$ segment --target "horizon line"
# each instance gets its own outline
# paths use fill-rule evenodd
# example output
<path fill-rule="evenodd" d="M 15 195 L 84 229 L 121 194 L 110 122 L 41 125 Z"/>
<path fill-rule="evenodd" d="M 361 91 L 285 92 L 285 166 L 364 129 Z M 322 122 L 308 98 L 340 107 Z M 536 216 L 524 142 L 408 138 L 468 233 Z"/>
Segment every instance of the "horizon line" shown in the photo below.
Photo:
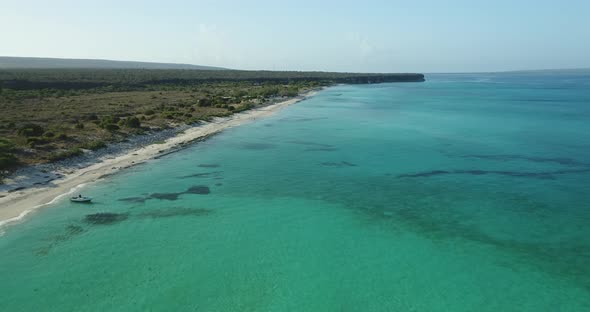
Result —
<path fill-rule="evenodd" d="M 87 61 L 124 62 L 136 63 L 159 64 L 186 66 L 209 67 L 227 70 L 246 71 L 297 72 L 325 72 L 348 73 L 361 73 L 363 72 L 341 71 L 317 70 L 310 70 L 260 69 L 240 69 L 221 66 L 197 64 L 176 62 L 158 61 L 130 60 L 126 60 L 102 58 L 93 58 L 61 57 L 29 56 L 22 56 L 0 55 L 0 58 L 18 58 L 45 59 L 64 60 Z M 551 67 L 549 68 L 543 68 L 513 69 L 503 70 L 481 71 L 444 71 L 424 72 L 424 74 L 483 74 L 506 73 L 531 72 L 539 72 L 544 71 L 548 72 L 553 71 L 590 71 L 590 67 L 565 67 L 559 68 Z M 11 68 L 0 68 L 0 70 L 13 69 L 19 69 L 19 67 L 15 67 Z M 188 70 L 204 70 L 202 69 L 185 69 Z M 364 72 L 367 73 L 378 73 L 376 72 Z M 40 67 L 37 69 L 42 69 L 45 67 Z M 381 73 L 388 73 L 386 72 L 378 72 Z"/>

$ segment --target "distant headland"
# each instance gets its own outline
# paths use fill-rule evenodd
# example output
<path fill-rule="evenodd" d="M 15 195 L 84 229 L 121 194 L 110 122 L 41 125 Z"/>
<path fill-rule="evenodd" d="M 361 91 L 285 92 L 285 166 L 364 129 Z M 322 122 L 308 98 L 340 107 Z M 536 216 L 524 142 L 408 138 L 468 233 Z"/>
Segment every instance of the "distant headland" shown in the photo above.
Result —
<path fill-rule="evenodd" d="M 225 68 L 209 66 L 204 66 L 187 64 L 169 63 L 144 62 L 134 61 L 124 61 L 97 59 L 80 59 L 58 58 L 28 57 L 20 57 L 0 56 L 0 70 L 7 69 L 79 69 L 83 68 L 90 69 L 170 69 L 205 70 L 225 70 Z"/>

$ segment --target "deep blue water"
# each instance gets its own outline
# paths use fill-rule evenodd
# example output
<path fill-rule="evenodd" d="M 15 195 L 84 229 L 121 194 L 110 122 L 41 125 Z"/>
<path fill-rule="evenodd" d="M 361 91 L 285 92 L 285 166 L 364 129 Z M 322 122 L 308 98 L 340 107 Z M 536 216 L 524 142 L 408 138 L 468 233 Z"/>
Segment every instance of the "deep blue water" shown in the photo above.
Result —
<path fill-rule="evenodd" d="M 34 214 L 25 222 L 8 228 L 0 240 L 0 293 L 6 311 L 139 311 L 152 310 L 249 311 L 590 311 L 590 110 L 590 75 L 555 74 L 492 74 L 428 75 L 426 83 L 416 83 L 336 86 L 265 119 L 231 129 L 177 153 L 146 163 L 84 188 L 84 192 L 95 196 L 96 203 L 86 208 L 63 201 Z M 112 219 L 88 220 L 85 215 L 106 212 L 116 214 Z"/>

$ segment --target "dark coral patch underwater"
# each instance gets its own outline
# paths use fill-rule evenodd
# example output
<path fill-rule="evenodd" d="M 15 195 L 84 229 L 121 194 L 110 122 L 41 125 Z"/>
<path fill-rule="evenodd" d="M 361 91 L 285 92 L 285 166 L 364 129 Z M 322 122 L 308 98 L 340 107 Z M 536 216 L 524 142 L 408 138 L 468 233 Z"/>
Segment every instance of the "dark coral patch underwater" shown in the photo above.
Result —
<path fill-rule="evenodd" d="M 179 196 L 183 194 L 184 193 L 153 193 L 152 195 L 151 193 L 147 199 L 151 199 L 170 200 L 177 200 Z"/>
<path fill-rule="evenodd" d="M 332 147 L 319 147 L 317 148 L 309 148 L 304 150 L 304 151 L 309 152 L 327 152 L 338 151 L 338 148 Z"/>
<path fill-rule="evenodd" d="M 196 167 L 207 168 L 217 168 L 221 166 L 222 165 L 216 164 L 201 164 Z"/>
<path fill-rule="evenodd" d="M 138 217 L 151 218 L 165 218 L 181 216 L 201 216 L 210 214 L 213 210 L 198 208 L 190 208 L 174 207 L 174 208 L 155 210 L 145 212 L 138 214 Z"/>
<path fill-rule="evenodd" d="M 556 163 L 561 165 L 576 166 L 587 166 L 588 164 L 570 158 L 558 157 L 538 157 L 534 156 L 514 155 L 464 155 L 463 158 L 473 158 L 493 160 L 500 161 L 507 161 L 522 160 L 539 163 Z"/>
<path fill-rule="evenodd" d="M 84 222 L 95 225 L 108 225 L 118 223 L 127 219 L 129 215 L 126 213 L 112 213 L 105 212 L 101 213 L 88 214 L 84 218 Z"/>
<path fill-rule="evenodd" d="M 74 237 L 84 233 L 86 231 L 83 227 L 76 225 L 68 225 L 65 229 L 65 233 L 54 236 L 52 241 L 46 246 L 40 248 L 36 250 L 36 255 L 47 255 L 51 249 L 61 243 L 68 241 Z"/>
<path fill-rule="evenodd" d="M 412 178 L 429 177 L 441 175 L 455 175 L 459 174 L 474 175 L 491 175 L 489 174 L 517 177 L 545 179 L 555 179 L 554 175 L 558 175 L 586 173 L 590 172 L 590 169 L 570 169 L 566 170 L 561 170 L 538 172 L 503 171 L 501 170 L 437 170 L 406 174 L 401 174 L 396 177 L 401 178 Z"/>
<path fill-rule="evenodd" d="M 321 163 L 322 166 L 329 167 L 338 167 L 336 168 L 343 167 L 354 167 L 358 165 L 345 161 L 341 161 L 339 162 L 325 162 Z"/>
<path fill-rule="evenodd" d="M 210 172 L 198 173 L 187 175 L 179 177 L 179 178 L 183 179 L 188 178 L 205 178 L 213 176 L 218 176 L 222 173 L 224 173 L 221 171 L 213 171 L 215 172 Z"/>
<path fill-rule="evenodd" d="M 194 185 L 196 186 L 189 187 L 186 191 L 182 192 L 160 193 L 152 193 L 145 197 L 136 197 L 122 198 L 118 201 L 122 201 L 134 203 L 143 203 L 148 200 L 152 199 L 156 199 L 173 201 L 178 199 L 181 195 L 186 194 L 190 194 L 205 195 L 210 194 L 210 187 L 203 185 Z"/>
<path fill-rule="evenodd" d="M 147 198 L 145 197 L 127 197 L 129 198 L 124 198 L 118 199 L 118 201 L 134 203 L 143 203 L 145 202 Z"/>
<path fill-rule="evenodd" d="M 188 194 L 203 194 L 201 195 L 209 194 L 210 192 L 210 188 L 206 186 L 200 185 L 196 186 L 193 186 L 188 189 L 183 193 Z"/>

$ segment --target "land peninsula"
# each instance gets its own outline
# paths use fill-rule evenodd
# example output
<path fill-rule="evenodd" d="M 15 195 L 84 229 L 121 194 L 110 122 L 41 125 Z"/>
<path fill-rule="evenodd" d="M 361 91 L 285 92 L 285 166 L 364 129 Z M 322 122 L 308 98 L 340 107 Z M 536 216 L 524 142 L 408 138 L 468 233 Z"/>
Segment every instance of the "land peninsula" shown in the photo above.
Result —
<path fill-rule="evenodd" d="M 359 84 L 393 82 L 424 82 L 424 75 L 411 73 L 397 74 L 265 71 L 245 71 L 221 69 L 168 69 L 164 64 L 156 69 L 126 68 L 83 68 L 85 62 L 77 62 L 74 67 L 64 68 L 2 68 L 2 58 L 0 58 L 0 163 L 1 182 L 0 188 L 0 220 L 14 220 L 20 218 L 34 207 L 45 204 L 80 184 L 94 181 L 103 176 L 174 150 L 188 143 L 251 120 L 265 116 L 279 109 L 311 96 L 318 89 L 336 84 Z"/>

